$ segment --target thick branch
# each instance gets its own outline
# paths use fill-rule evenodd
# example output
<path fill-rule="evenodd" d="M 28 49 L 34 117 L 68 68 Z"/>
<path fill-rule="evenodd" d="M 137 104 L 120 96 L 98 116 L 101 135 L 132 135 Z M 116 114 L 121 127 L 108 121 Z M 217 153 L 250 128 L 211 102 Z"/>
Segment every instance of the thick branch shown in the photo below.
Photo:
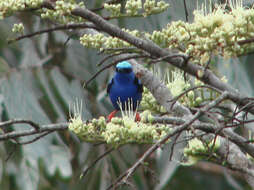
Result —
<path fill-rule="evenodd" d="M 245 141 L 247 140 L 243 137 L 234 132 L 230 129 L 226 128 L 226 126 L 223 126 L 222 129 L 219 129 L 214 126 L 214 124 L 213 124 L 198 122 L 199 123 L 195 123 L 191 126 L 195 129 L 198 129 L 202 131 L 207 133 L 218 134 L 221 136 L 226 138 L 240 147 L 247 152 L 253 157 L 254 157 L 254 145 Z M 180 125 L 184 124 L 185 120 L 183 118 L 173 117 L 157 117 L 155 118 L 154 118 L 153 122 L 158 123 L 163 123 L 176 125 Z"/>
<path fill-rule="evenodd" d="M 172 53 L 165 49 L 161 48 L 157 45 L 149 41 L 138 38 L 128 33 L 123 31 L 118 27 L 108 22 L 98 15 L 86 9 L 77 8 L 72 11 L 72 15 L 79 16 L 92 22 L 103 31 L 106 32 L 112 36 L 117 37 L 149 53 L 153 56 L 158 58 L 162 57 L 166 57 L 165 61 L 196 77 L 198 77 L 197 73 L 202 70 L 204 73 L 203 77 L 199 78 L 203 82 L 221 90 L 222 91 L 226 91 L 230 92 L 230 99 L 236 103 L 241 106 L 245 105 L 249 101 L 245 95 L 239 93 L 238 91 L 227 84 L 222 82 L 214 73 L 207 69 L 205 71 L 204 68 L 198 65 L 190 63 L 184 63 L 181 58 L 175 58 L 170 56 Z M 254 114 L 254 108 L 249 108 L 248 111 Z"/>
<path fill-rule="evenodd" d="M 131 167 L 125 172 L 120 176 L 118 177 L 114 183 L 107 188 L 108 189 L 115 188 L 120 185 L 120 181 L 126 182 L 128 179 L 143 162 L 149 156 L 158 148 L 163 144 L 171 137 L 189 128 L 201 115 L 215 106 L 228 97 L 228 93 L 224 92 L 222 95 L 215 100 L 210 103 L 206 106 L 198 111 L 195 115 L 190 118 L 187 118 L 187 121 L 186 121 L 167 135 L 162 139 L 148 149 L 137 162 L 134 163 L 132 167 Z M 235 159 L 231 159 L 231 160 L 227 160 L 232 168 L 254 177 L 254 173 L 252 169 L 245 168 L 239 167 L 238 166 L 231 163 L 232 161 L 235 161 Z M 224 158 L 227 153 L 226 152 L 226 151 L 219 151 L 220 155 L 221 153 Z M 242 161 L 241 163 L 240 161 L 241 165 L 242 167 Z M 238 156 L 240 156 L 240 157 L 244 154 Z"/>

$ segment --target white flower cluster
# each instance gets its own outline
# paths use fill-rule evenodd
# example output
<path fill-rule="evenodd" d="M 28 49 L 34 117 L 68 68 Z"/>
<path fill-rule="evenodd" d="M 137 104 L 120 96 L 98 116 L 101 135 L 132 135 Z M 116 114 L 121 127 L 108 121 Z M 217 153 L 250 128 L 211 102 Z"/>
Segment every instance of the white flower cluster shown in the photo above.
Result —
<path fill-rule="evenodd" d="M 160 1 L 156 2 L 155 0 L 146 0 L 142 7 L 142 0 L 127 0 L 124 9 L 125 7 L 125 13 L 121 13 L 121 4 L 109 4 L 105 3 L 104 6 L 105 9 L 111 13 L 111 16 L 115 17 L 128 16 L 146 16 L 160 13 L 166 10 L 169 6 L 169 4 L 164 2 L 165 1 Z"/>
<path fill-rule="evenodd" d="M 231 7 L 232 11 L 228 11 L 222 6 L 218 6 L 212 13 L 207 13 L 203 10 L 196 10 L 194 13 L 194 22 L 190 24 L 182 21 L 171 22 L 166 28 L 161 31 L 155 31 L 151 34 L 146 34 L 147 37 L 162 47 L 173 49 L 178 48 L 181 52 L 193 57 L 191 61 L 202 64 L 207 63 L 211 54 L 223 56 L 225 58 L 243 55 L 254 50 L 254 44 L 251 43 L 242 44 L 238 42 L 254 38 L 254 8 L 246 9 L 238 2 L 237 6 Z M 182 51 L 182 47 L 184 47 L 184 51 Z"/>
<path fill-rule="evenodd" d="M 14 24 L 12 30 L 12 32 L 17 33 L 19 33 L 23 34 L 24 32 L 24 25 L 21 23 L 17 24 Z"/>
<path fill-rule="evenodd" d="M 119 39 L 119 38 L 109 36 L 109 37 L 106 36 L 102 34 L 97 34 L 93 35 L 89 34 L 84 34 L 80 39 L 81 44 L 85 46 L 86 47 L 99 49 L 101 50 L 111 48 L 117 48 L 130 47 L 132 46 L 128 43 Z M 140 37 L 140 32 L 136 30 L 131 31 L 127 29 L 121 29 L 124 31 L 129 33 L 134 36 L 139 37 Z"/>
<path fill-rule="evenodd" d="M 173 96 L 174 98 L 180 95 L 182 96 L 176 101 L 180 101 L 179 102 L 188 107 L 197 107 L 209 101 L 216 99 L 219 95 L 219 93 L 211 89 L 201 87 L 194 90 L 189 91 L 185 94 L 181 95 L 183 93 L 187 90 L 191 88 L 191 85 L 190 80 L 186 80 L 184 77 L 184 73 L 182 71 L 176 70 L 171 72 L 171 77 L 169 73 L 166 73 L 165 77 L 166 79 L 164 82 L 169 89 Z M 166 112 L 165 108 L 158 104 L 158 103 L 150 91 L 146 88 L 144 88 L 142 99 L 140 106 L 142 110 L 149 110 L 155 113 L 166 113 Z M 204 85 L 204 83 L 196 78 L 194 80 L 194 84 L 196 87 Z M 221 79 L 224 83 L 228 82 L 224 75 Z M 156 74 L 159 75 L 161 74 Z"/>
<path fill-rule="evenodd" d="M 210 156 L 211 160 L 213 157 L 211 156 L 215 156 L 216 152 L 220 146 L 220 142 L 219 138 L 214 139 L 209 142 L 203 142 L 196 138 L 192 139 L 193 140 L 188 141 L 188 146 L 184 148 L 184 156 L 189 160 L 186 162 L 182 164 L 186 165 L 190 165 L 194 164 L 198 161 L 203 159 L 207 159 L 207 154 L 208 154 L 212 155 Z"/>
<path fill-rule="evenodd" d="M 153 120 L 150 112 L 146 112 L 143 114 L 141 114 L 141 122 L 136 122 L 131 118 L 125 116 L 121 118 L 116 117 L 112 118 L 111 122 L 107 123 L 104 117 L 100 117 L 99 119 L 93 119 L 91 122 L 83 123 L 80 116 L 72 118 L 68 129 L 72 131 L 83 140 L 87 142 L 105 142 L 112 145 L 112 146 L 117 147 L 122 144 L 134 143 L 147 144 L 154 143 L 158 140 L 162 138 L 170 132 L 171 128 L 165 125 L 161 124 L 152 124 L 148 122 Z"/>
<path fill-rule="evenodd" d="M 147 110 L 157 113 L 165 113 L 166 111 L 164 107 L 158 104 L 158 103 L 154 97 L 153 96 L 151 92 L 146 88 L 144 88 L 144 89 L 141 102 L 140 101 L 140 106 L 142 110 Z"/>
<path fill-rule="evenodd" d="M 113 117 L 112 122 L 107 124 L 105 132 L 102 133 L 107 143 L 112 144 L 116 146 L 119 146 L 120 144 L 135 143 L 154 143 L 158 140 L 162 138 L 168 133 L 170 132 L 170 128 L 165 125 L 155 125 L 157 124 L 152 125 L 147 123 L 138 122 L 138 123 L 127 117 L 122 117 L 124 118 L 114 118 Z"/>
<path fill-rule="evenodd" d="M 41 0 L 1 0 L 0 3 L 0 19 L 2 19 L 8 16 L 10 16 L 17 11 L 21 11 L 28 10 L 32 8 L 38 8 L 38 12 L 40 13 L 42 18 L 47 18 L 58 21 L 59 22 L 65 24 L 71 22 L 80 22 L 84 20 L 80 17 L 78 17 L 71 15 L 71 11 L 76 8 L 79 7 L 84 7 L 84 3 L 83 2 L 77 3 L 73 0 L 58 0 L 56 1 L 55 10 L 52 10 L 44 8 L 40 8 L 42 4 L 45 1 Z"/>
<path fill-rule="evenodd" d="M 74 132 L 79 137 L 87 142 L 103 142 L 105 141 L 102 135 L 102 132 L 104 132 L 106 128 L 106 121 L 104 117 L 100 117 L 99 119 L 94 119 L 89 123 L 83 123 L 81 116 L 77 116 L 73 118 L 72 118 L 70 122 L 69 129 L 70 130 Z"/>
<path fill-rule="evenodd" d="M 86 47 L 99 49 L 103 47 L 105 44 L 105 37 L 102 33 L 94 35 L 90 34 L 84 34 L 80 39 L 81 44 Z"/>
<path fill-rule="evenodd" d="M 162 12 L 166 10 L 169 6 L 169 4 L 164 2 L 165 1 L 161 1 L 157 2 L 154 0 L 146 0 L 144 4 L 144 9 L 145 11 L 143 15 L 146 16 L 153 14 L 157 14 Z"/>
<path fill-rule="evenodd" d="M 126 11 L 126 14 L 129 15 L 133 16 L 138 15 L 139 10 L 142 9 L 142 1 L 140 0 L 127 0 L 125 7 Z"/>
<path fill-rule="evenodd" d="M 179 95 L 191 87 L 190 82 L 189 80 L 185 80 L 183 72 L 177 70 L 172 72 L 171 77 L 169 77 L 169 73 L 166 74 L 166 78 L 165 83 L 166 85 L 169 89 L 174 97 L 178 96 Z M 151 93 L 148 89 L 144 88 L 143 97 L 140 106 L 143 110 L 150 110 L 157 113 L 165 113 L 166 111 L 163 107 L 159 105 Z M 181 97 L 178 101 L 179 101 L 184 105 L 191 107 L 199 105 L 202 101 L 199 96 L 195 96 L 193 91 L 191 91 Z"/>
<path fill-rule="evenodd" d="M 43 13 L 42 11 L 41 16 L 43 18 L 47 18 L 49 19 L 58 21 L 59 23 L 66 24 L 72 22 L 80 22 L 84 21 L 83 18 L 71 15 L 72 10 L 73 10 L 78 7 L 83 8 L 85 7 L 83 2 L 81 2 L 77 4 L 75 1 L 71 0 L 57 0 L 56 3 L 55 10 L 43 9 Z"/>
<path fill-rule="evenodd" d="M 121 11 L 120 13 L 121 9 L 121 4 L 111 4 L 105 3 L 104 6 L 105 9 L 111 13 L 111 16 L 116 17 L 121 15 Z"/>
<path fill-rule="evenodd" d="M 26 9 L 39 7 L 43 2 L 43 0 L 1 0 L 0 3 L 0 19 L 4 19 L 3 18 L 11 15 L 15 12 L 17 11 L 21 11 Z"/>

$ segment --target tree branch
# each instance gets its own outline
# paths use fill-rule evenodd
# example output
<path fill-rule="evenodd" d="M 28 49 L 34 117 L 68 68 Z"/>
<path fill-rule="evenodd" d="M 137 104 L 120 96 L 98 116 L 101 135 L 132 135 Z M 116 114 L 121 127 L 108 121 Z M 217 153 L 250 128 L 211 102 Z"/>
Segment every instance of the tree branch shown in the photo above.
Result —
<path fill-rule="evenodd" d="M 36 123 L 30 120 L 20 119 L 11 119 L 13 120 L 3 121 L 5 122 L 0 122 L 0 128 L 4 128 L 13 124 L 22 124 L 20 123 L 28 124 L 36 130 L 38 130 L 36 131 L 40 130 L 40 128 L 39 124 Z"/>
<path fill-rule="evenodd" d="M 103 31 L 114 37 L 116 37 L 125 41 L 148 53 L 152 56 L 159 58 L 162 57 L 166 57 L 165 61 L 182 70 L 189 74 L 198 78 L 206 84 L 208 84 L 222 91 L 227 91 L 231 93 L 229 98 L 237 104 L 242 106 L 249 102 L 246 95 L 240 94 L 237 90 L 233 88 L 228 84 L 224 83 L 214 74 L 209 69 L 204 70 L 204 68 L 196 64 L 193 64 L 189 62 L 184 65 L 182 59 L 180 58 L 171 57 L 172 53 L 167 50 L 162 48 L 150 41 L 138 38 L 128 33 L 123 31 L 118 27 L 110 23 L 105 20 L 100 16 L 86 9 L 77 8 L 72 11 L 73 15 L 81 17 L 90 21 Z M 202 77 L 199 77 L 198 74 L 201 71 L 205 72 Z M 254 107 L 247 110 L 253 114 L 254 114 Z"/>
<path fill-rule="evenodd" d="M 50 28 L 42 30 L 32 33 L 20 36 L 14 39 L 10 39 L 8 40 L 8 44 L 10 44 L 17 41 L 27 38 L 28 38 L 45 33 L 48 33 L 61 30 L 79 29 L 86 28 L 92 28 L 96 30 L 98 30 L 98 28 L 92 24 L 90 23 L 76 23 L 78 24 L 74 23 L 76 24 L 68 24 L 52 27 L 54 28 Z"/>
<path fill-rule="evenodd" d="M 68 129 L 68 123 L 60 123 L 56 124 L 52 124 L 39 126 L 37 123 L 38 127 L 38 129 L 34 129 L 22 131 L 19 132 L 15 131 L 3 134 L 0 135 L 0 141 L 2 141 L 10 139 L 15 139 L 19 137 L 29 136 L 37 134 L 41 134 L 46 132 L 50 132 L 51 133 L 57 131 L 65 130 Z M 19 122 L 17 123 L 23 123 L 30 124 L 32 127 L 34 123 L 32 121 L 26 120 L 18 120 Z M 4 126 L 8 125 L 5 123 L 9 123 L 7 124 L 9 125 L 14 123 L 12 122 L 16 120 L 12 120 L 5 122 Z"/>
<path fill-rule="evenodd" d="M 190 118 L 191 117 L 186 118 L 187 121 L 186 121 L 164 137 L 148 149 L 137 162 L 125 172 L 114 181 L 107 189 L 108 190 L 114 187 L 115 188 L 121 184 L 120 182 L 122 181 L 124 182 L 128 180 L 128 179 L 143 162 L 149 156 L 158 148 L 163 144 L 166 143 L 169 138 L 174 136 L 175 135 L 180 133 L 188 128 L 193 123 L 205 112 L 212 108 L 219 103 L 224 100 L 227 99 L 228 95 L 227 91 L 226 93 L 225 91 L 222 95 L 215 100 L 210 103 L 206 106 L 198 111 L 197 113 Z"/>

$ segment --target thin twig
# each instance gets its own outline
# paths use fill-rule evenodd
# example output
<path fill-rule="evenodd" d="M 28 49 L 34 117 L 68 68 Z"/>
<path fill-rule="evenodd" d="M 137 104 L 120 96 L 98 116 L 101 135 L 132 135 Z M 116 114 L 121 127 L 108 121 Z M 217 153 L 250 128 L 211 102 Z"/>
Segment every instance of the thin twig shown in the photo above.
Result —
<path fill-rule="evenodd" d="M 209 69 L 209 65 L 210 65 L 212 58 L 211 60 L 211 55 L 210 53 L 209 59 L 205 66 L 204 71 L 207 72 L 205 71 Z"/>
<path fill-rule="evenodd" d="M 85 169 L 82 173 L 80 177 L 80 178 L 84 178 L 90 169 L 94 167 L 98 161 L 99 161 L 114 150 L 116 150 L 114 148 L 110 148 L 97 158 L 86 168 Z"/>
<path fill-rule="evenodd" d="M 157 58 L 166 56 L 172 54 L 171 52 L 166 49 L 160 47 L 151 41 L 139 38 L 128 33 L 124 31 L 120 28 L 113 24 L 107 21 L 100 16 L 92 12 L 85 8 L 77 8 L 72 10 L 71 14 L 81 17 L 88 20 L 93 23 L 97 26 L 102 30 L 107 33 L 111 36 L 116 37 L 122 40 L 127 42 L 132 45 Z M 222 91 L 226 91 L 230 92 L 230 99 L 241 106 L 247 103 L 244 99 L 246 96 L 240 93 L 235 89 L 228 84 L 224 83 L 210 70 L 206 70 L 203 75 L 203 76 L 199 78 L 203 82 L 221 90 Z M 188 62 L 188 64 L 182 64 L 182 60 L 167 58 L 165 61 L 176 67 L 177 67 L 189 74 L 196 77 L 200 70 L 203 71 L 203 67 L 199 65 Z M 248 111 L 254 114 L 254 108 Z"/>
<path fill-rule="evenodd" d="M 254 38 L 250 38 L 252 39 L 240 40 L 237 42 L 239 45 L 249 44 L 247 43 L 253 43 L 254 42 Z"/>
<path fill-rule="evenodd" d="M 247 99 L 253 102 L 248 102 L 247 104 L 243 106 L 236 112 L 235 111 L 235 115 L 237 115 L 245 109 L 249 108 L 249 109 L 254 106 L 254 99 L 253 98 L 249 98 Z"/>
<path fill-rule="evenodd" d="M 117 53 L 111 54 L 102 59 L 97 65 L 97 66 L 101 66 L 104 62 L 111 58 L 115 57 L 116 56 L 127 54 L 131 54 L 129 52 L 125 53 L 127 52 L 121 52 Z M 139 54 L 134 54 L 137 55 Z"/>
<path fill-rule="evenodd" d="M 186 4 L 186 0 L 183 0 L 184 5 L 184 9 L 185 13 L 186 22 L 188 22 L 188 18 L 189 14 L 188 16 L 188 10 Z"/>
<path fill-rule="evenodd" d="M 29 38 L 34 36 L 43 34 L 44 33 L 48 33 L 61 30 L 77 29 L 84 28 L 92 28 L 98 30 L 100 30 L 95 25 L 87 23 L 78 23 L 76 24 L 67 24 L 53 27 L 53 28 L 44 29 L 39 31 L 37 31 L 33 33 L 28 34 L 20 36 L 14 39 L 10 39 L 8 40 L 8 44 L 21 40 L 25 38 Z"/>
<path fill-rule="evenodd" d="M 39 128 L 39 130 L 35 129 L 20 131 L 15 131 L 3 134 L 0 135 L 0 141 L 2 141 L 10 139 L 14 139 L 20 137 L 29 136 L 31 135 L 43 133 L 48 131 L 49 132 L 59 131 L 68 129 L 69 124 L 67 123 L 60 123 L 56 124 L 53 124 L 38 126 Z M 27 123 L 31 125 L 34 123 L 31 121 L 23 120 L 26 121 L 22 123 Z M 6 123 L 9 121 L 5 122 Z M 21 123 L 23 122 L 18 122 Z M 12 123 L 11 121 L 10 123 Z"/>
<path fill-rule="evenodd" d="M 197 112 L 192 119 L 191 119 L 183 124 L 160 140 L 155 144 L 148 149 L 137 162 L 125 172 L 114 181 L 107 189 L 108 190 L 114 187 L 114 188 L 118 187 L 120 182 L 122 181 L 126 181 L 144 161 L 148 156 L 149 156 L 158 148 L 163 144 L 171 137 L 175 135 L 184 130 L 200 116 L 198 115 L 202 112 Z"/>
<path fill-rule="evenodd" d="M 17 149 L 17 145 L 15 143 L 13 149 L 9 152 L 5 160 L 6 163 L 11 157 L 16 150 Z"/>
<path fill-rule="evenodd" d="M 90 82 L 94 80 L 100 73 L 109 68 L 115 65 L 119 62 L 131 59 L 144 58 L 148 56 L 140 55 L 132 55 L 124 58 L 122 58 L 117 60 L 112 63 L 105 66 L 98 71 L 85 83 L 84 87 L 86 88 Z"/>
<path fill-rule="evenodd" d="M 176 144 L 177 140 L 180 136 L 182 132 L 179 132 L 176 136 L 173 143 L 172 144 L 169 158 L 169 161 L 171 161 L 173 156 L 174 150 L 174 148 Z"/>
<path fill-rule="evenodd" d="M 189 58 L 185 55 L 183 54 L 174 54 L 172 55 L 168 55 L 163 57 L 157 58 L 159 59 L 152 60 L 149 62 L 148 63 L 148 64 L 152 64 L 155 63 L 160 62 L 166 59 L 171 58 L 171 59 L 180 57 L 183 58 L 183 62 L 187 62 L 185 61 Z"/>
<path fill-rule="evenodd" d="M 171 137 L 185 130 L 196 120 L 205 112 L 209 110 L 224 100 L 228 98 L 228 92 L 225 92 L 215 100 L 213 101 L 203 108 L 196 112 L 194 116 L 188 120 L 183 124 L 178 127 L 164 137 L 155 144 L 148 149 L 137 162 L 125 172 L 114 181 L 107 189 L 108 190 L 114 187 L 114 188 L 118 187 L 120 182 L 123 181 L 123 182 L 128 180 L 128 179 L 143 162 L 149 156 L 158 148 L 163 144 Z"/>
<path fill-rule="evenodd" d="M 149 148 L 137 162 L 130 168 L 115 180 L 107 189 L 108 190 L 112 188 L 112 187 L 116 188 L 121 181 L 127 181 L 127 180 L 136 170 L 144 161 L 148 156 L 149 156 L 158 148 L 163 144 L 171 137 L 185 130 L 186 129 L 196 120 L 205 112 L 212 108 L 227 98 L 228 98 L 228 92 L 225 92 L 215 100 L 210 103 L 202 109 L 199 110 L 192 118 L 188 120 L 183 124 L 181 125 L 172 132 L 170 133 L 160 140 L 155 144 Z"/>
<path fill-rule="evenodd" d="M 28 124 L 36 130 L 40 130 L 40 128 L 39 124 L 36 123 L 30 120 L 20 119 L 11 119 L 13 120 L 3 121 L 5 122 L 0 122 L 0 128 L 6 127 L 11 125 L 14 124 L 23 124 L 21 123 L 25 124 Z"/>
<path fill-rule="evenodd" d="M 121 48 L 105 48 L 98 52 L 99 55 L 104 53 L 107 52 L 107 53 L 112 51 L 113 52 L 118 52 L 119 51 L 127 53 L 127 52 L 132 53 L 133 53 L 134 50 L 139 50 L 135 47 L 125 47 Z"/>
<path fill-rule="evenodd" d="M 169 109 L 172 109 L 174 105 L 177 101 L 180 97 L 181 99 L 181 97 L 189 92 L 199 88 L 206 88 L 211 89 L 219 93 L 220 93 L 222 92 L 218 89 L 212 86 L 208 85 L 199 85 L 201 86 L 196 86 L 188 89 L 183 92 L 177 96 L 170 100 L 168 101 L 170 102 L 174 102 L 171 104 L 171 108 Z"/>
<path fill-rule="evenodd" d="M 16 141 L 16 144 L 21 145 L 31 144 L 32 143 L 36 141 L 49 134 L 53 132 L 51 131 L 47 131 L 43 133 L 36 137 L 31 140 L 22 142 Z"/>

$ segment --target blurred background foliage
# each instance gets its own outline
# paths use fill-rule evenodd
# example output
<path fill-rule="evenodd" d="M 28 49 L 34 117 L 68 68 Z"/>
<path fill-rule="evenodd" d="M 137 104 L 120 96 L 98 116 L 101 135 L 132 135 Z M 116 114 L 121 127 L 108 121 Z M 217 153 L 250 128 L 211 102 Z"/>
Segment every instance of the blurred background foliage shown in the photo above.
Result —
<path fill-rule="evenodd" d="M 0 112 L 2 121 L 15 118 L 29 119 L 38 123 L 43 124 L 62 122 L 67 122 L 73 110 L 73 104 L 77 101 L 83 100 L 83 120 L 102 115 L 106 115 L 113 109 L 106 95 L 105 89 L 109 78 L 113 73 L 113 69 L 103 72 L 91 83 L 87 89 L 82 88 L 84 84 L 99 68 L 95 65 L 104 57 L 93 50 L 87 49 L 80 45 L 76 31 L 60 31 L 42 35 L 7 45 L 7 39 L 14 38 L 15 34 L 10 32 L 14 23 L 24 22 L 25 33 L 29 33 L 54 26 L 50 20 L 42 20 L 38 17 L 29 13 L 18 13 L 14 16 L 0 21 Z M 34 143 L 22 146 L 17 145 L 10 141 L 0 143 L 0 190 L 32 190 L 37 189 L 41 190 L 68 189 L 104 189 L 118 176 L 134 163 L 149 146 L 126 145 L 114 151 L 95 166 L 84 178 L 80 180 L 80 174 L 93 160 L 109 148 L 104 145 L 96 145 L 80 142 L 71 132 L 65 131 L 49 135 Z M 175 152 L 173 161 L 169 162 L 170 144 L 163 147 L 147 160 L 148 166 L 143 166 L 138 169 L 131 180 L 136 189 L 169 189 L 174 190 L 207 189 L 249 189 L 240 176 L 236 174 L 229 175 L 222 167 L 203 162 L 191 167 L 181 167 L 178 161 L 181 156 L 180 151 Z M 253 73 L 254 75 L 253 54 L 237 59 L 223 60 L 218 58 L 213 60 L 212 64 L 217 66 L 217 72 L 226 76 L 231 84 L 249 96 L 254 96 Z M 173 20 L 185 19 L 183 0 L 167 0 L 170 4 L 170 8 L 164 13 L 144 18 L 135 18 L 114 20 L 113 23 L 125 28 L 136 29 L 143 31 L 152 31 L 156 29 L 160 29 Z M 187 4 L 190 21 L 192 17 L 191 12 L 204 0 L 187 0 Z M 86 6 L 90 8 L 101 7 L 102 0 L 85 1 Z M 16 125 L 11 128 L 18 131 L 25 129 L 27 125 Z M 181 150 L 183 145 L 178 144 L 176 150 Z M 132 189 L 132 186 L 125 186 L 121 189 Z M 20 139 L 20 142 L 28 140 L 28 137 Z M 162 63 L 159 67 L 166 67 Z M 70 36 L 70 40 L 66 42 Z"/>

